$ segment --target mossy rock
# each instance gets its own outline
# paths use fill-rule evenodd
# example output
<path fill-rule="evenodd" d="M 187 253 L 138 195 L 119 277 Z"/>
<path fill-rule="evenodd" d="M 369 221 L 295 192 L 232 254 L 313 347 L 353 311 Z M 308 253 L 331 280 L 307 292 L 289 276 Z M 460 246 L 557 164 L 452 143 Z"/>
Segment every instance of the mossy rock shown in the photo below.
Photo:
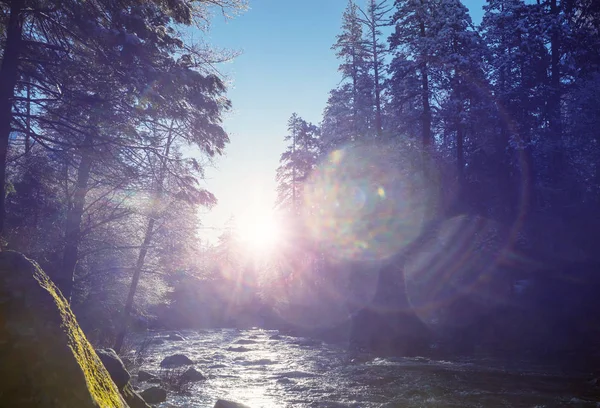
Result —
<path fill-rule="evenodd" d="M 0 362 L 0 406 L 16 408 L 42 407 L 50 408 L 79 407 L 124 408 L 128 407 L 79 326 L 67 302 L 58 289 L 36 263 L 15 251 L 0 252 Z"/>

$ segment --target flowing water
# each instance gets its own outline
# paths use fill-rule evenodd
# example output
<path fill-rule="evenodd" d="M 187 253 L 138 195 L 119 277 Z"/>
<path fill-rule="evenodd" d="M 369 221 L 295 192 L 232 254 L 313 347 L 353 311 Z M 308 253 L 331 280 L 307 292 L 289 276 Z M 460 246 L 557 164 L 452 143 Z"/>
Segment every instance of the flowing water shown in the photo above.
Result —
<path fill-rule="evenodd" d="M 590 383 L 584 374 L 567 376 L 558 371 L 514 364 L 510 367 L 483 361 L 442 361 L 423 358 L 380 358 L 352 355 L 341 346 L 325 344 L 315 340 L 277 335 L 275 331 L 226 329 L 182 333 L 186 341 L 160 341 L 150 347 L 148 357 L 142 368 L 159 374 L 162 357 L 182 352 L 195 362 L 195 367 L 209 377 L 206 381 L 195 384 L 187 395 L 169 394 L 169 399 L 158 407 L 212 407 L 217 399 L 222 398 L 241 402 L 253 408 L 268 407 L 383 407 L 387 408 L 428 407 L 600 407 L 600 391 L 597 385 Z M 169 333 L 155 333 L 156 337 L 165 338 Z M 148 384 L 141 383 L 140 389 L 148 388 Z"/>

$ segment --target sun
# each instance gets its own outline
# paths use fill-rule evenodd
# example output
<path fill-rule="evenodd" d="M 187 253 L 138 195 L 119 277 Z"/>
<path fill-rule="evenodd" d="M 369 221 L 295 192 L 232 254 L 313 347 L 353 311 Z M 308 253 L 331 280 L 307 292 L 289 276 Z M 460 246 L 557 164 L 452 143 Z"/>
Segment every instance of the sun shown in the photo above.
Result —
<path fill-rule="evenodd" d="M 269 214 L 246 214 L 239 220 L 238 225 L 239 236 L 247 249 L 258 254 L 262 254 L 267 253 L 275 249 L 281 237 L 281 231 L 277 221 L 273 215 Z"/>

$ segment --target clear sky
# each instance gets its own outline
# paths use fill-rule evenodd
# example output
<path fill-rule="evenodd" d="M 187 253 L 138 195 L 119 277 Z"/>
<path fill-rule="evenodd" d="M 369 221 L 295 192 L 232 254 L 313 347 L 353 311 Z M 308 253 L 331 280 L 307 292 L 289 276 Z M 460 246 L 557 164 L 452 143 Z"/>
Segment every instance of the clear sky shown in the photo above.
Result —
<path fill-rule="evenodd" d="M 319 123 L 330 90 L 337 86 L 341 78 L 337 70 L 338 64 L 331 46 L 340 30 L 342 15 L 348 0 L 250 0 L 250 10 L 228 22 L 220 16 L 215 17 L 208 41 L 214 46 L 243 51 L 233 62 L 223 65 L 220 69 L 232 81 L 228 94 L 233 104 L 233 111 L 225 117 L 225 127 L 230 135 L 231 142 L 226 150 L 226 155 L 216 160 L 216 167 L 206 170 L 206 187 L 219 199 L 219 204 L 209 212 L 202 210 L 201 219 L 203 226 L 221 228 L 233 214 L 240 223 L 263 218 L 269 215 L 275 200 L 275 174 L 280 155 L 285 149 L 284 137 L 288 118 L 295 112 L 308 121 Z M 470 8 L 473 20 L 477 23 L 481 20 L 483 0 L 465 0 L 465 4 Z M 219 232 L 207 228 L 201 235 L 214 241 Z M 361 7 L 365 0 L 356 0 Z"/>

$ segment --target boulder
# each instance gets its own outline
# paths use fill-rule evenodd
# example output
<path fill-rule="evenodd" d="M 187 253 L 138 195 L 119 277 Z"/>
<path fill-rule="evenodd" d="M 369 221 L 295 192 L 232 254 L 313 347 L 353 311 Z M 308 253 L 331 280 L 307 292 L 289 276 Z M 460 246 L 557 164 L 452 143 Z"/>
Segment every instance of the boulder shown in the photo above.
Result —
<path fill-rule="evenodd" d="M 37 264 L 16 251 L 0 252 L 0 362 L 0 406 L 15 408 L 43 407 L 48 408 L 70 407 L 87 408 L 123 408 L 127 407 L 116 386 L 82 331 L 68 303 L 59 290 Z"/>
<path fill-rule="evenodd" d="M 149 406 L 137 392 L 132 387 L 129 381 L 131 377 L 130 373 L 127 371 L 123 362 L 113 349 L 101 349 L 95 351 L 109 373 L 113 381 L 117 386 L 122 396 L 130 408 L 149 408 Z"/>
<path fill-rule="evenodd" d="M 251 351 L 251 349 L 243 346 L 238 346 L 240 347 L 231 347 L 227 348 L 228 351 L 235 352 L 246 352 Z"/>
<path fill-rule="evenodd" d="M 190 358 L 185 355 L 181 354 L 177 354 L 165 357 L 159 365 L 164 368 L 169 368 L 178 367 L 186 365 L 190 365 L 194 363 Z"/>
<path fill-rule="evenodd" d="M 142 398 L 148 403 L 153 404 L 157 404 L 165 401 L 167 397 L 167 392 L 163 387 L 153 386 L 141 392 Z"/>
<path fill-rule="evenodd" d="M 140 370 L 138 373 L 138 380 L 141 382 L 145 382 L 156 378 L 156 376 L 144 370 Z"/>
<path fill-rule="evenodd" d="M 251 408 L 246 405 L 232 401 L 224 400 L 219 399 L 216 403 L 215 402 L 214 408 Z"/>
<path fill-rule="evenodd" d="M 131 384 L 127 384 L 123 389 L 121 393 L 130 408 L 151 408 L 142 397 L 141 395 L 134 390 Z"/>
<path fill-rule="evenodd" d="M 124 364 L 116 353 L 113 349 L 97 349 L 96 353 L 109 373 L 112 379 L 117 386 L 120 391 L 128 384 L 131 377 L 129 372 L 125 368 Z"/>
<path fill-rule="evenodd" d="M 250 339 L 240 339 L 234 342 L 236 344 L 245 345 L 256 344 L 257 342 L 257 341 Z"/>
<path fill-rule="evenodd" d="M 185 371 L 182 375 L 182 380 L 186 382 L 196 382 L 206 380 L 206 377 L 199 371 L 192 367 L 189 368 L 189 369 Z"/>
<path fill-rule="evenodd" d="M 182 335 L 175 333 L 174 334 L 170 334 L 167 340 L 174 341 L 184 341 L 186 340 Z"/>

